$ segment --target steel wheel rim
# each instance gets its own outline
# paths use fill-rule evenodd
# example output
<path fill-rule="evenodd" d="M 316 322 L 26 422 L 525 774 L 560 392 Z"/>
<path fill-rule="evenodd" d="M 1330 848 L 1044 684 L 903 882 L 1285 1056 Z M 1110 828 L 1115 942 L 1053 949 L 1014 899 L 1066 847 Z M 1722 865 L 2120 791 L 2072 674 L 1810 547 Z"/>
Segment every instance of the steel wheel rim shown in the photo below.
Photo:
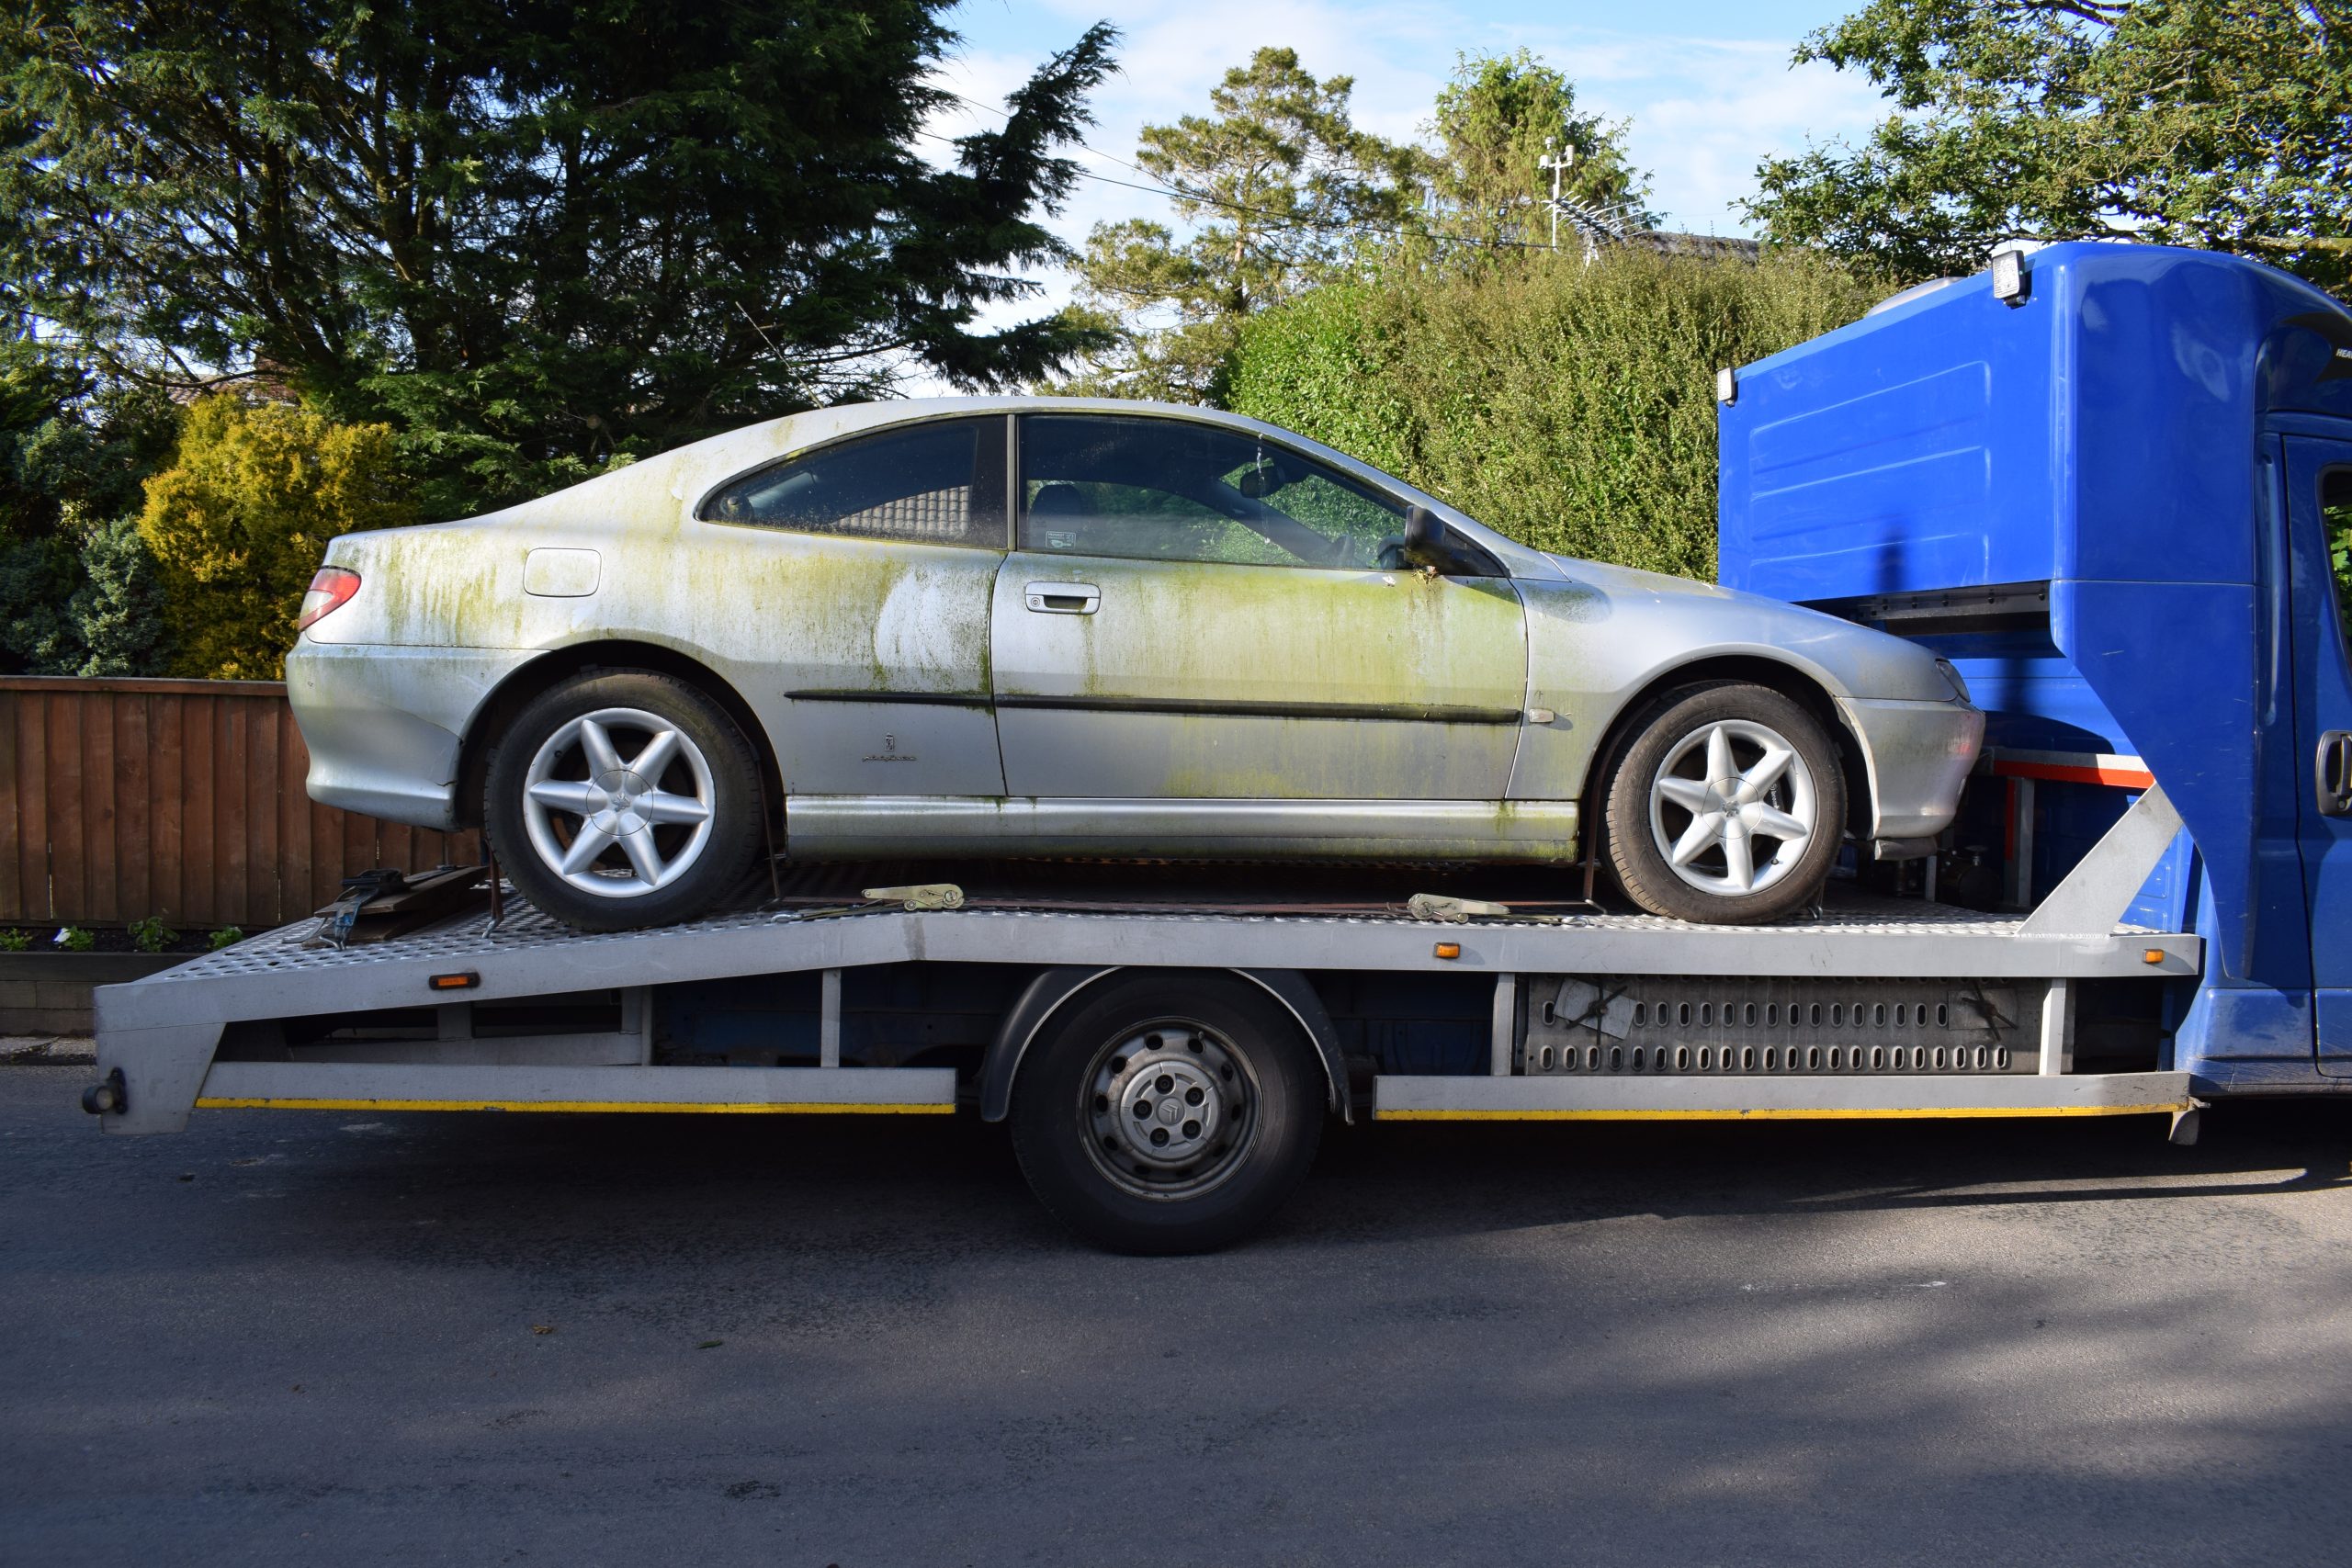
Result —
<path fill-rule="evenodd" d="M 1099 1173 L 1131 1196 L 1155 1201 L 1196 1198 L 1231 1179 L 1253 1148 L 1261 1125 L 1260 1085 L 1248 1062 L 1224 1035 L 1195 1020 L 1168 1018 L 1122 1031 L 1097 1049 L 1081 1081 L 1077 1112 L 1079 1134 Z"/>
<path fill-rule="evenodd" d="M 1820 828 L 1818 793 L 1806 762 L 1787 739 L 1766 724 L 1747 719 L 1726 719 L 1698 726 L 1669 749 L 1651 782 L 1648 814 L 1655 844 L 1669 870 L 1686 885 L 1714 897 L 1741 897 L 1763 892 L 1786 878 L 1803 859 Z"/>
<path fill-rule="evenodd" d="M 717 805 L 713 772 L 700 749 L 672 721 L 644 709 L 604 708 L 574 718 L 556 729 L 536 751 L 523 782 L 523 811 L 529 844 L 544 867 L 575 890 L 611 900 L 642 897 L 675 884 L 698 861 L 708 844 Z"/>

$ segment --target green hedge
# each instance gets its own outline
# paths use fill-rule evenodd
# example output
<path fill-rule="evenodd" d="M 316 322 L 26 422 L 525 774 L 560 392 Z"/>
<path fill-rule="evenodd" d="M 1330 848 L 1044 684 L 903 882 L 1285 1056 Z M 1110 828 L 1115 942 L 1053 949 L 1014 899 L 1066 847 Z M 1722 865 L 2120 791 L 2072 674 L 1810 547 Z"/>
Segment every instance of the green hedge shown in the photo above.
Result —
<path fill-rule="evenodd" d="M 1547 550 L 1712 580 L 1715 570 L 1715 369 L 1747 363 L 1857 319 L 1887 288 L 1812 253 L 1768 254 L 1758 265 L 1617 250 L 1589 265 L 1549 255 L 1470 274 L 1414 270 L 1323 288 L 1246 322 L 1230 379 L 1233 410 L 1296 430 L 1394 472 L 1511 536 Z"/>

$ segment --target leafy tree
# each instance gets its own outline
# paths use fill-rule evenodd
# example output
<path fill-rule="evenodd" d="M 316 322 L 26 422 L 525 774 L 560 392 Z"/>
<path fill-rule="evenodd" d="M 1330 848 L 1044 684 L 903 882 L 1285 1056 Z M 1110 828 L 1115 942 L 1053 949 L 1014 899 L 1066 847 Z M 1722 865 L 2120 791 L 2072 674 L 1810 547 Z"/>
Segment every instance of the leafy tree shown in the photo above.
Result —
<path fill-rule="evenodd" d="M 58 674 L 151 673 L 158 626 L 138 587 L 143 550 L 128 523 L 141 502 L 141 483 L 168 455 L 177 429 L 177 412 L 160 394 L 103 382 L 39 344 L 17 339 L 0 342 L 0 667 L 14 671 Z M 95 560 L 108 586 L 95 589 L 90 572 Z M 108 651 L 94 656 L 91 636 L 98 636 Z"/>
<path fill-rule="evenodd" d="M 0 649 L 13 671 L 40 674 L 77 673 L 83 651 L 74 633 L 69 604 L 79 580 L 77 554 L 69 539 L 53 535 L 0 544 Z"/>
<path fill-rule="evenodd" d="M 1859 12 L 1807 39 L 1796 56 L 1868 73 L 1894 108 L 1861 147 L 1836 145 L 1764 163 L 1750 213 L 1779 241 L 1804 242 L 1877 259 L 1910 277 L 1977 270 L 1991 244 L 2007 236 L 2120 235 L 2251 254 L 2337 288 L 2352 279 L 2352 10 L 2343 0 L 1871 0 Z"/>
<path fill-rule="evenodd" d="M 0 667 L 25 673 L 82 676 L 159 674 L 164 658 L 165 608 L 154 562 L 132 516 L 99 521 L 75 535 L 64 534 L 0 544 Z"/>
<path fill-rule="evenodd" d="M 1174 214 L 1193 228 L 1182 237 L 1168 224 L 1140 218 L 1095 227 L 1078 263 L 1080 299 L 1096 322 L 1119 332 L 1118 345 L 1070 385 L 1074 390 L 1189 401 L 1216 400 L 1220 369 L 1249 314 L 1345 272 L 1368 231 L 1399 232 L 1418 220 L 1417 195 L 1425 163 L 1418 150 L 1391 143 L 1355 127 L 1350 114 L 1352 77 L 1317 79 L 1290 49 L 1262 48 L 1211 91 L 1211 114 L 1143 128 L 1136 165 L 1176 193 Z"/>
<path fill-rule="evenodd" d="M 169 399 L 154 389 L 115 382 L 102 384 L 85 374 L 74 374 L 66 393 L 40 422 L 22 433 L 13 455 L 12 478 L 27 495 L 40 499 L 27 519 L 29 532 L 81 532 L 101 521 L 135 513 L 141 503 L 143 481 L 167 459 L 179 435 L 179 413 Z"/>
<path fill-rule="evenodd" d="M 1111 67 L 1112 28 L 1096 24 L 1009 97 L 1006 125 L 958 140 L 956 167 L 934 170 L 912 151 L 923 117 L 948 96 L 931 73 L 954 36 L 940 20 L 950 0 L 747 0 L 725 6 L 611 0 L 592 8 L 533 0 L 61 0 L 0 18 L 0 298 L 119 375 L 198 385 L 224 371 L 277 383 L 340 420 L 393 423 L 427 512 L 461 513 L 587 475 L 614 461 L 817 402 L 886 390 L 902 365 L 924 364 L 960 385 L 992 386 L 1045 374 L 1095 338 L 1083 324 L 1055 316 L 980 331 L 978 312 L 1035 291 L 1015 271 L 1064 254 L 1041 224 L 1076 176 L 1056 152 L 1086 124 L 1085 96 Z"/>
<path fill-rule="evenodd" d="M 34 464 L 28 463 L 28 449 L 53 422 L 67 414 L 80 386 L 71 372 L 21 340 L 0 342 L 0 539 L 23 540 L 54 533 L 59 520 L 59 498 L 50 493 Z"/>
<path fill-rule="evenodd" d="M 71 673 L 87 676 L 144 675 L 158 672 L 164 656 L 167 603 L 159 569 L 134 517 L 125 515 L 94 525 L 85 534 L 80 548 L 80 579 L 67 608 L 80 656 Z"/>
<path fill-rule="evenodd" d="M 153 554 L 174 649 L 174 672 L 200 678 L 273 679 L 279 677 L 302 595 L 329 538 L 348 532 L 402 524 L 413 519 L 397 471 L 392 431 L 384 424 L 341 424 L 290 404 L 249 402 L 232 395 L 212 395 L 191 405 L 173 466 L 150 479 L 137 531 Z"/>
<path fill-rule="evenodd" d="M 1574 85 L 1561 73 L 1522 49 L 1509 56 L 1459 56 L 1453 79 L 1439 93 L 1430 130 L 1439 144 L 1433 184 L 1443 209 L 1440 226 L 1445 232 L 1488 245 L 1549 243 L 1552 176 L 1543 162 L 1563 154 L 1572 161 L 1562 181 L 1561 197 L 1585 209 L 1636 228 L 1653 226 L 1645 182 L 1630 165 L 1622 141 L 1626 126 L 1577 111 Z M 1457 248 L 1454 255 L 1479 254 Z"/>

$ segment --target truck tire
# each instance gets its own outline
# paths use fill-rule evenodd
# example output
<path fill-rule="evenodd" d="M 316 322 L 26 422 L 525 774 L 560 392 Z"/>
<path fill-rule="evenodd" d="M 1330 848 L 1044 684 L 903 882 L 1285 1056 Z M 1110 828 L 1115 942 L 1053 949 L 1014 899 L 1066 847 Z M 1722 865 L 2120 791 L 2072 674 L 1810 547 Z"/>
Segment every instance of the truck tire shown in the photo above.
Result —
<path fill-rule="evenodd" d="M 1648 912 L 1696 923 L 1752 925 L 1781 919 L 1816 901 L 1839 851 L 1846 811 L 1844 779 L 1833 743 L 1819 721 L 1797 702 L 1765 686 L 1724 682 L 1685 687 L 1664 694 L 1634 719 L 1604 795 L 1604 834 L 1609 862 L 1626 896 Z"/>
<path fill-rule="evenodd" d="M 639 929 L 690 919 L 719 903 L 744 878 L 763 840 L 758 763 L 745 738 L 718 704 L 684 680 L 645 671 L 586 672 L 560 682 L 531 702 L 493 746 L 487 771 L 483 822 L 504 874 L 533 906 L 573 927 L 594 931 Z"/>
<path fill-rule="evenodd" d="M 1115 976 L 1083 994 L 1037 1039 L 1022 1060 L 1009 1114 L 1013 1145 L 1025 1177 L 1046 1207 L 1082 1237 L 1111 1251 L 1151 1255 L 1193 1254 L 1220 1248 L 1252 1232 L 1291 1195 L 1311 1165 L 1321 1134 L 1327 1090 L 1320 1065 L 1294 1019 L 1248 982 L 1216 972 L 1169 971 Z"/>

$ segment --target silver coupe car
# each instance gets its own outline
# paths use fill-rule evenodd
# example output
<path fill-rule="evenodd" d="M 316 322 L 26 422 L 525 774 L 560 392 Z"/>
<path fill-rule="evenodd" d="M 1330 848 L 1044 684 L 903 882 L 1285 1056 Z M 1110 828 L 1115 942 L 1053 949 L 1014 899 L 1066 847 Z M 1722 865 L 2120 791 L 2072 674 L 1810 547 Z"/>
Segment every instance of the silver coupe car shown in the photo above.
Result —
<path fill-rule="evenodd" d="M 578 927 L 618 929 L 688 919 L 738 888 L 767 846 L 794 859 L 985 855 L 1576 863 L 1588 830 L 1626 896 L 1650 912 L 1712 923 L 1767 921 L 1813 901 L 1849 835 L 1871 856 L 1918 854 L 1951 820 L 1984 725 L 1955 672 L 1917 646 L 1816 613 L 1697 582 L 1552 556 L 1513 542 L 1380 470 L 1287 431 L 1223 412 L 1133 402 L 1023 398 L 867 403 L 786 417 L 685 446 L 537 501 L 467 521 L 336 538 L 305 603 L 287 674 L 318 801 L 426 828 L 482 827 L 518 891 Z"/>

